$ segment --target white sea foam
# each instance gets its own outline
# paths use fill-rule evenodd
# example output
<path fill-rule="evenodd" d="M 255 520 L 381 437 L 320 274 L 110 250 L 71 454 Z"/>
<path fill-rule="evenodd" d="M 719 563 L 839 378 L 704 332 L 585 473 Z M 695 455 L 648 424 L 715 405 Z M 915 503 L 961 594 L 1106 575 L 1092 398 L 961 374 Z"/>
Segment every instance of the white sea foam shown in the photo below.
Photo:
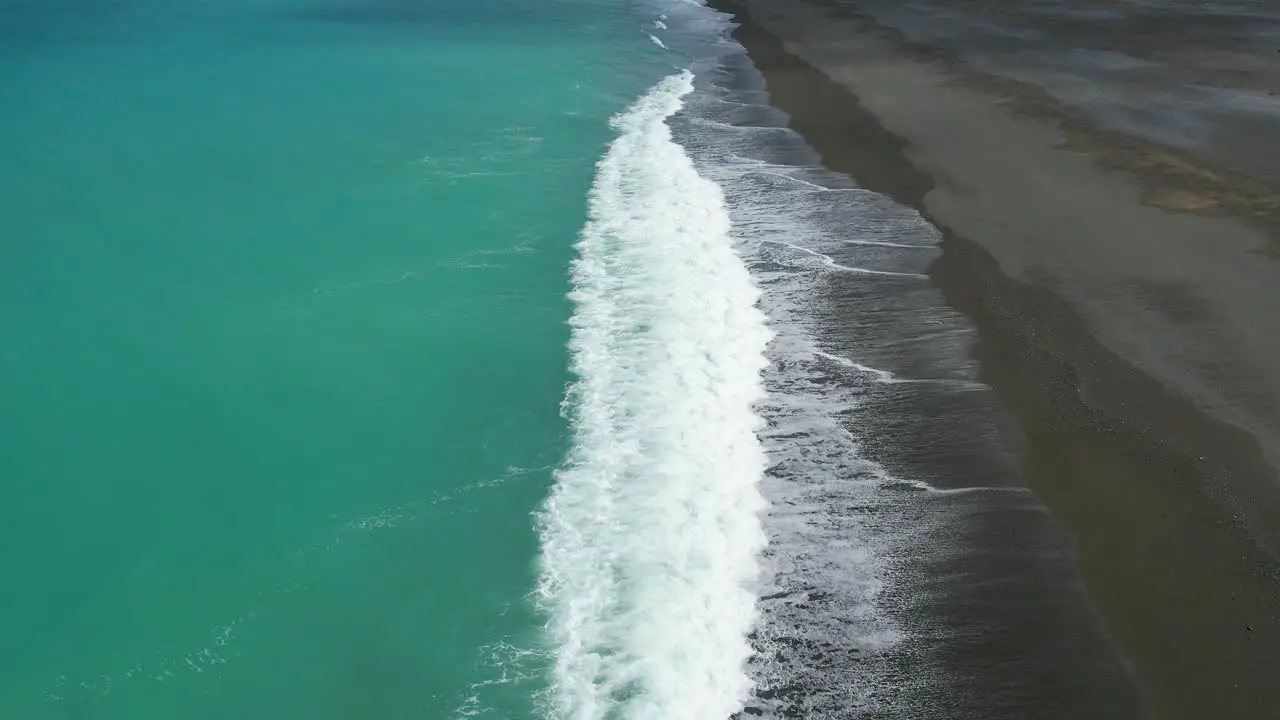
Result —
<path fill-rule="evenodd" d="M 745 666 L 751 651 L 747 638 L 755 617 L 754 583 L 765 538 L 759 517 L 764 503 L 758 489 L 766 459 L 757 435 L 762 423 L 752 408 L 763 396 L 761 376 L 769 334 L 750 275 L 735 251 L 721 187 L 700 176 L 665 124 L 694 86 L 691 72 L 667 78 L 612 122 L 620 134 L 599 164 L 573 270 L 572 364 L 577 378 L 565 402 L 573 430 L 573 448 L 539 517 L 542 546 L 539 598 L 548 617 L 547 633 L 555 658 L 545 716 L 558 719 L 697 720 L 724 718 L 741 708 L 751 686 Z"/>

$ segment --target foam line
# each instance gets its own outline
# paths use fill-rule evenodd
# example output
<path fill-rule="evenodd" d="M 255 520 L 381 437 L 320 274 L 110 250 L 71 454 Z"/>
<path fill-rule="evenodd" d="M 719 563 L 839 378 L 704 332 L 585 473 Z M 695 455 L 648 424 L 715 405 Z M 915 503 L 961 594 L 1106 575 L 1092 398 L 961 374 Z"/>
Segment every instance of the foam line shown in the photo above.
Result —
<path fill-rule="evenodd" d="M 881 276 L 904 277 L 922 279 L 927 279 L 927 275 L 916 273 L 886 271 L 841 265 L 825 254 L 790 243 L 776 240 L 766 240 L 763 244 L 773 244 L 785 246 L 820 259 L 827 267 L 838 271 Z"/>
<path fill-rule="evenodd" d="M 763 395 L 761 376 L 770 334 L 756 305 L 758 293 L 730 238 L 730 222 L 720 186 L 700 176 L 665 124 L 693 88 L 691 72 L 666 78 L 612 122 L 620 134 L 599 164 L 572 274 L 571 357 L 576 380 L 564 402 L 573 433 L 571 452 L 538 519 L 542 546 L 538 599 L 548 618 L 547 636 L 555 661 L 545 716 L 559 720 L 703 720 L 727 717 L 741 708 L 751 684 L 744 667 L 751 652 L 747 637 L 755 618 L 755 597 L 748 587 L 759 575 L 758 555 L 766 543 L 759 516 L 765 503 L 757 488 L 767 462 L 756 433 L 762 424 L 752 407 Z"/>
<path fill-rule="evenodd" d="M 987 388 L 982 383 L 960 380 L 925 378 L 900 378 L 890 371 L 875 368 L 855 362 L 847 358 L 815 349 L 814 354 L 832 361 L 842 366 L 864 373 L 871 374 L 876 378 L 876 382 L 888 384 L 905 384 L 909 383 L 938 384 L 948 385 L 963 389 L 979 390 Z"/>

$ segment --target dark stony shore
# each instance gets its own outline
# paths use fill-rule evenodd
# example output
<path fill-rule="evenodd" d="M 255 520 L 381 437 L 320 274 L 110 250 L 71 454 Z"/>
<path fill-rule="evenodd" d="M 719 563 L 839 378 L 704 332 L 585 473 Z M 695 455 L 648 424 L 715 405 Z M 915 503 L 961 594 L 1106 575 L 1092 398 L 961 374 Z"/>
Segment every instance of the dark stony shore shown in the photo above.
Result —
<path fill-rule="evenodd" d="M 1099 1 L 1070 5 L 1025 2 L 899 3 L 876 0 L 714 0 L 741 23 L 736 35 L 767 80 L 770 97 L 830 168 L 919 212 L 942 233 L 941 253 L 927 269 L 933 288 L 975 331 L 971 351 L 995 405 L 897 389 L 892 399 L 865 403 L 896 418 L 898 440 L 868 438 L 862 450 L 891 471 L 930 477 L 965 476 L 955 486 L 1022 484 L 1032 489 L 1070 540 L 1075 553 L 1055 561 L 1054 549 L 1067 543 L 1016 502 L 984 504 L 955 495 L 955 522 L 937 524 L 919 554 L 952 542 L 953 552 L 911 560 L 930 572 L 890 591 L 947 658 L 953 680 L 912 703 L 925 717 L 1264 718 L 1280 707 L 1280 340 L 1280 10 L 1262 2 L 1239 7 Z M 860 342 L 860 306 L 851 296 L 829 330 Z M 877 357 L 875 366 L 897 371 L 913 361 L 906 350 Z M 983 446 L 1010 448 L 1012 466 L 993 470 Z M 908 679 L 918 658 L 900 657 L 900 675 Z M 1078 600 L 1078 576 L 1100 620 Z M 1043 552 L 1015 552 L 1026 542 Z"/>

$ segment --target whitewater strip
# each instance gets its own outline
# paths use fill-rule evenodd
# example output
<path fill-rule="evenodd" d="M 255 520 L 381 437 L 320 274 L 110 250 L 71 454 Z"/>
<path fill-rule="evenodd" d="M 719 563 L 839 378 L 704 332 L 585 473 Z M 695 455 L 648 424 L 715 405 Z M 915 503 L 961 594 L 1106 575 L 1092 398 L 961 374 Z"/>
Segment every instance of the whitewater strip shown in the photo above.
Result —
<path fill-rule="evenodd" d="M 541 544 L 539 595 L 554 661 L 544 716 L 558 720 L 702 720 L 726 717 L 741 709 L 752 687 L 747 670 L 760 554 L 767 542 L 759 519 L 765 504 L 758 487 L 767 462 L 757 434 L 763 424 L 753 408 L 765 395 L 761 378 L 770 332 L 757 303 L 760 295 L 731 238 L 729 213 L 720 186 L 701 176 L 666 124 L 693 89 L 693 74 L 684 72 L 665 79 L 612 121 L 619 135 L 599 164 L 572 274 L 574 311 L 570 347 L 575 380 L 564 403 L 573 433 L 571 452 L 538 519 Z"/>

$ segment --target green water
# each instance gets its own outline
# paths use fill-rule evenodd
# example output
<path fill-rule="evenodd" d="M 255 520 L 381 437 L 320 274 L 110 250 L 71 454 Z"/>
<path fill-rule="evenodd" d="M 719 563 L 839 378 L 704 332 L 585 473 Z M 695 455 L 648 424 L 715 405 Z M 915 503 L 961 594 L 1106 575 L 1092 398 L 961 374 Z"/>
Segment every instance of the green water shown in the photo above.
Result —
<path fill-rule="evenodd" d="M 212 9 L 198 2 L 101 4 L 70 0 L 52 5 L 21 1 L 0 11 L 0 488 L 0 718 L 440 718 L 491 708 L 509 717 L 528 714 L 540 659 L 515 651 L 536 646 L 536 620 L 527 603 L 537 542 L 528 516 L 544 496 L 566 438 L 558 407 L 566 381 L 567 268 L 595 162 L 611 134 L 606 122 L 648 79 L 633 63 L 600 58 L 646 53 L 645 38 L 611 31 L 627 22 L 620 9 L 599 3 L 382 2 L 335 6 L 242 1 Z"/>

